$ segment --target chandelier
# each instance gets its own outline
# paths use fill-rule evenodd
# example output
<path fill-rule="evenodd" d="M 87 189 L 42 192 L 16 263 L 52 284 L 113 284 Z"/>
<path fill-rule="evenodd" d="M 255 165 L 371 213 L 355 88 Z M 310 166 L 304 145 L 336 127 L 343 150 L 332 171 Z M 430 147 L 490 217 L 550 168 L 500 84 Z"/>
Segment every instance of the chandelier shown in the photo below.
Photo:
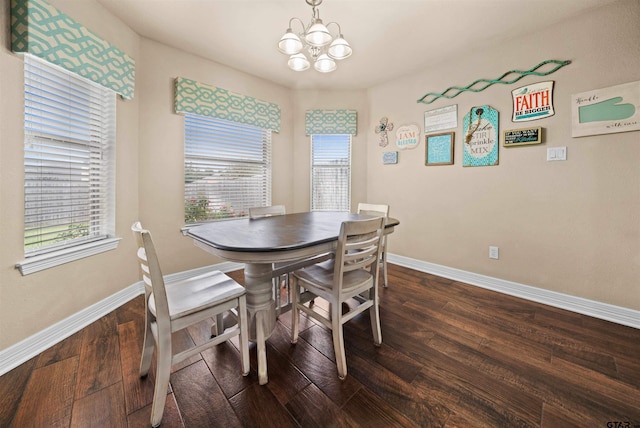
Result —
<path fill-rule="evenodd" d="M 306 27 L 302 20 L 295 17 L 290 19 L 289 27 L 278 43 L 279 51 L 289 56 L 288 65 L 293 71 L 302 71 L 307 70 L 312 62 L 315 69 L 320 72 L 327 73 L 336 70 L 336 60 L 341 60 L 350 56 L 353 50 L 343 36 L 339 24 L 335 22 L 330 22 L 325 26 L 319 16 L 319 11 L 315 8 L 321 4 L 323 0 L 305 0 L 312 8 L 312 20 Z M 292 31 L 292 23 L 297 20 L 302 25 L 302 32 L 297 34 Z M 338 27 L 338 35 L 335 39 L 327 28 L 333 24 Z"/>

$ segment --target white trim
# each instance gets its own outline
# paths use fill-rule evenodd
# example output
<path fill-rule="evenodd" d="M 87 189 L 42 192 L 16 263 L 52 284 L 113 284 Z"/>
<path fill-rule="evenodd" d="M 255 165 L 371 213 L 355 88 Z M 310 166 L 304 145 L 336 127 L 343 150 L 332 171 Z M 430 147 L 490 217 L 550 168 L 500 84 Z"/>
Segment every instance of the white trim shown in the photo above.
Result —
<path fill-rule="evenodd" d="M 478 274 L 397 255 L 388 254 L 388 262 L 423 272 L 428 273 L 517 297 L 605 320 L 635 328 L 640 329 L 640 311 L 586 299 L 496 278 Z"/>
<path fill-rule="evenodd" d="M 525 285 L 418 260 L 392 254 L 388 254 L 388 262 L 423 272 L 432 274 L 525 299 L 640 329 L 640 311 L 607 304 Z M 0 352 L 0 376 L 37 355 L 126 303 L 144 292 L 144 285 L 140 281 L 115 294 L 71 316 Z M 165 281 L 170 282 L 192 275 L 217 270 L 228 272 L 244 268 L 242 263 L 224 262 L 215 265 L 167 275 Z"/>
<path fill-rule="evenodd" d="M 144 286 L 141 280 L 122 290 L 41 331 L 8 348 L 0 351 L 0 376 L 41 353 L 52 346 L 63 340 L 133 299 L 144 293 Z M 228 262 L 218 264 L 177 273 L 166 275 L 165 280 L 168 283 L 191 276 L 216 270 L 228 272 L 243 268 L 243 264 Z"/>
<path fill-rule="evenodd" d="M 27 258 L 25 261 L 16 264 L 16 268 L 18 268 L 23 276 L 60 265 L 111 250 L 116 249 L 121 238 L 108 238 L 93 242 L 83 244 L 44 254 Z"/>

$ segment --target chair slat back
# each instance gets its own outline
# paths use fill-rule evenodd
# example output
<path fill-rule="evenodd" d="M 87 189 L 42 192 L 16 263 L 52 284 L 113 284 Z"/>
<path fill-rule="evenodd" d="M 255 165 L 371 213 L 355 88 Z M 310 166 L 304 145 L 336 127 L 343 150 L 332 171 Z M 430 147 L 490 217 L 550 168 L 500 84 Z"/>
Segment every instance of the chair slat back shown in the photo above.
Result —
<path fill-rule="evenodd" d="M 368 269 L 372 274 L 372 278 L 377 284 L 378 270 L 378 265 L 380 257 L 382 231 L 384 224 L 384 219 L 380 217 L 371 219 L 363 220 L 346 221 L 342 223 L 336 251 L 334 273 L 334 280 L 338 281 L 334 289 L 334 293 L 341 293 L 343 285 L 343 278 L 345 273 L 359 269 Z"/>
<path fill-rule="evenodd" d="M 249 208 L 249 218 L 253 219 L 278 215 L 284 215 L 286 212 L 284 205 L 271 205 L 273 206 L 261 207 L 255 207 Z"/>
<path fill-rule="evenodd" d="M 381 204 L 358 203 L 357 213 L 359 214 L 380 216 L 385 217 L 389 217 L 389 209 L 390 211 L 389 205 Z"/>
<path fill-rule="evenodd" d="M 150 232 L 142 227 L 141 222 L 135 222 L 131 228 L 136 240 L 138 246 L 137 255 L 139 263 L 139 268 L 143 283 L 145 284 L 145 297 L 148 300 L 151 293 L 153 293 L 155 302 L 157 318 L 169 319 L 169 311 L 165 285 L 162 273 Z"/>

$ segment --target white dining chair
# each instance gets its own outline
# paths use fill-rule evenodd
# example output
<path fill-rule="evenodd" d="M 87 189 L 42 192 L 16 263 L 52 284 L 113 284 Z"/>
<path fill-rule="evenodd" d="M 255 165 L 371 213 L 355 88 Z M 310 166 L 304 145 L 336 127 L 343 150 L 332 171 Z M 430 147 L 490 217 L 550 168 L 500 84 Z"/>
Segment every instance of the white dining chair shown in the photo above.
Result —
<path fill-rule="evenodd" d="M 286 214 L 286 209 L 284 205 L 274 205 L 270 206 L 254 207 L 249 208 L 249 217 L 252 219 Z"/>
<path fill-rule="evenodd" d="M 135 222 L 131 227 L 137 242 L 137 255 L 140 272 L 145 288 L 145 320 L 146 326 L 140 366 L 140 376 L 144 377 L 149 373 L 153 352 L 156 347 L 156 374 L 150 424 L 155 427 L 161 424 L 165 404 L 172 366 L 208 348 L 224 342 L 235 336 L 239 336 L 241 368 L 242 375 L 246 376 L 250 370 L 247 314 L 245 288 L 219 270 L 172 281 L 166 281 L 162 273 L 150 232 L 144 229 L 139 222 Z M 172 333 L 186 328 L 202 321 L 220 317 L 227 311 L 234 311 L 238 323 L 224 330 L 218 325 L 218 334 L 201 344 L 177 353 L 172 348 Z"/>
<path fill-rule="evenodd" d="M 347 374 L 347 369 L 342 325 L 364 311 L 369 310 L 375 346 L 380 346 L 382 342 L 378 300 L 378 271 L 384 222 L 383 218 L 372 219 L 348 221 L 342 223 L 334 259 L 296 270 L 292 275 L 292 303 L 293 307 L 291 337 L 291 343 L 295 344 L 298 340 L 300 311 L 320 322 L 331 330 L 338 374 L 339 379 L 344 379 Z M 330 303 L 329 318 L 311 307 L 305 305 L 301 293 L 301 287 L 314 298 L 321 297 Z M 358 305 L 343 314 L 342 305 L 352 298 Z"/>
<path fill-rule="evenodd" d="M 357 213 L 360 214 L 381 216 L 386 219 L 389 215 L 389 205 L 379 204 L 359 203 L 357 209 Z M 382 242 L 381 258 L 382 278 L 382 284 L 385 289 L 388 285 L 387 262 L 387 237 L 383 233 Z"/>

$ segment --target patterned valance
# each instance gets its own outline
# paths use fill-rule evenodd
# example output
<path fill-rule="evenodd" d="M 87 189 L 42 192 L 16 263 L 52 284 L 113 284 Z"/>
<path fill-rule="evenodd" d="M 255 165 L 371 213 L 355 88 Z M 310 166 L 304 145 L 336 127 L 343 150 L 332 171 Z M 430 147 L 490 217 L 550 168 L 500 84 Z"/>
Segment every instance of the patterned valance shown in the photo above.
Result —
<path fill-rule="evenodd" d="M 135 66 L 134 60 L 127 55 L 43 0 L 11 0 L 11 16 L 12 50 L 19 53 L 29 53 L 66 69 L 114 91 L 126 99 L 132 99 L 134 94 Z"/>
<path fill-rule="evenodd" d="M 357 112 L 354 110 L 308 110 L 306 113 L 306 135 L 329 134 L 347 134 L 356 135 L 357 131 Z"/>
<path fill-rule="evenodd" d="M 255 99 L 255 98 L 231 92 L 227 90 L 184 78 L 178 77 L 175 82 L 175 113 L 192 113 L 251 125 L 277 132 L 280 132 L 281 111 L 279 105 Z"/>

